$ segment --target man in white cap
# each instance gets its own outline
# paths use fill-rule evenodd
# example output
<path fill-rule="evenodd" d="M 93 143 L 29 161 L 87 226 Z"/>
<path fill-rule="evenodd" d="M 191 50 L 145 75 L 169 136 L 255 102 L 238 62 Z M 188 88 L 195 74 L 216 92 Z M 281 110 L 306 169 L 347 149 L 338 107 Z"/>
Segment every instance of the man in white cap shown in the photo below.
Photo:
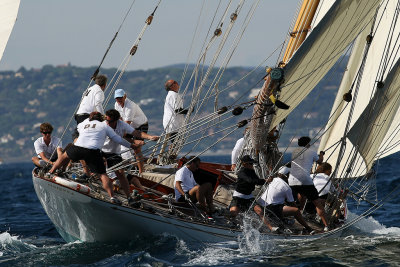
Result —
<path fill-rule="evenodd" d="M 287 184 L 290 168 L 283 166 L 279 170 L 276 177 L 274 177 L 271 183 L 270 183 L 258 202 L 259 204 L 254 207 L 254 211 L 262 218 L 264 219 L 264 208 L 266 208 L 266 213 L 270 215 L 269 217 L 271 221 L 276 221 L 276 219 L 282 220 L 285 217 L 290 216 L 294 216 L 300 224 L 304 226 L 306 233 L 312 233 L 313 229 L 308 225 L 302 216 L 299 209 L 296 207 L 290 186 Z M 285 205 L 286 201 L 289 205 Z M 266 225 L 269 227 L 269 223 Z M 280 220 L 280 224 L 282 223 Z M 278 229 L 274 229 L 275 231 Z"/>
<path fill-rule="evenodd" d="M 127 98 L 126 92 L 122 89 L 116 89 L 114 95 L 115 101 L 115 109 L 120 113 L 122 120 L 129 124 L 136 130 L 146 133 L 148 132 L 149 125 L 148 124 L 148 120 L 146 116 L 142 110 L 136 103 L 131 100 Z M 139 173 L 142 173 L 144 168 L 144 160 L 141 151 L 141 147 L 139 147 L 135 150 L 135 154 L 138 164 Z M 133 155 L 129 150 L 121 155 L 123 159 L 128 159 Z M 142 140 L 144 139 L 136 138 L 138 140 Z"/>
<path fill-rule="evenodd" d="M 136 130 L 147 133 L 148 131 L 148 120 L 146 116 L 140 107 L 136 103 L 131 100 L 127 98 L 126 92 L 122 89 L 116 89 L 114 95 L 115 101 L 115 109 L 121 114 L 122 120 L 126 122 L 132 126 Z"/>

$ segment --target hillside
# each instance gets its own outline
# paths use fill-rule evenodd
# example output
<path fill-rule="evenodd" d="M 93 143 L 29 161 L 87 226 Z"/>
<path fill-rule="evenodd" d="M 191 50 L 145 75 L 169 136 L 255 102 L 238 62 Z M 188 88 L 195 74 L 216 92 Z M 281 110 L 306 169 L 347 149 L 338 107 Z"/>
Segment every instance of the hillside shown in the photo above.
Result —
<path fill-rule="evenodd" d="M 39 125 L 46 121 L 52 123 L 56 130 L 54 134 L 60 136 L 80 100 L 81 94 L 86 88 L 95 68 L 83 68 L 72 66 L 56 66 L 47 65 L 39 69 L 33 69 L 27 70 L 23 67 L 16 71 L 6 71 L 0 72 L 0 119 L 0 156 L 4 161 L 21 160 L 29 160 L 34 153 L 33 142 L 39 135 Z M 129 97 L 139 104 L 149 119 L 151 133 L 159 135 L 162 131 L 162 118 L 164 101 L 166 94 L 163 84 L 167 79 L 172 78 L 179 81 L 183 71 L 183 66 L 177 65 L 163 68 L 126 72 L 117 87 L 125 89 Z M 313 94 L 312 98 L 306 100 L 289 118 L 286 128 L 286 133 L 281 140 L 285 146 L 293 135 L 311 134 L 323 124 L 324 119 L 328 116 L 335 92 L 339 79 L 340 73 L 334 68 L 328 79 L 322 81 Z M 207 106 L 218 106 L 229 105 L 236 100 L 240 103 L 246 102 L 252 99 L 251 93 L 261 86 L 260 79 L 264 74 L 263 70 L 248 76 L 229 90 L 218 95 L 218 102 L 210 101 Z M 234 67 L 226 70 L 223 77 L 219 83 L 219 90 L 223 89 L 237 81 L 249 72 L 249 68 Z M 229 136 L 218 144 L 213 150 L 228 153 L 241 135 L 243 130 L 237 130 L 234 135 Z M 62 143 L 66 144 L 71 141 L 70 133 L 76 122 L 72 120 L 71 126 Z M 249 118 L 250 110 L 233 119 L 238 121 Z M 105 69 L 100 72 L 110 77 L 114 76 L 115 69 Z M 199 151 L 207 146 L 207 142 L 203 142 L 195 149 Z M 106 108 L 113 108 L 114 102 L 112 98 Z M 314 96 L 318 96 L 317 105 Z"/>

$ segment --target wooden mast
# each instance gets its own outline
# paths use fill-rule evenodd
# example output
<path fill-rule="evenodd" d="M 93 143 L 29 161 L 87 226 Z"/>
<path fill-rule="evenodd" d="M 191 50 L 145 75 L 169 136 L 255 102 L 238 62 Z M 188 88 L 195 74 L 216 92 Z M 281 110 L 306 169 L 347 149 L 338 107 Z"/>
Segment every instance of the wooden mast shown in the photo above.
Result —
<path fill-rule="evenodd" d="M 320 0 L 304 0 L 300 10 L 293 30 L 290 34 L 290 38 L 282 61 L 286 64 L 293 54 L 295 52 L 305 39 L 309 30 Z"/>
<path fill-rule="evenodd" d="M 256 100 L 256 104 L 253 111 L 250 135 L 252 140 L 253 147 L 257 154 L 264 146 L 266 137 L 269 131 L 270 125 L 270 120 L 264 118 L 266 114 L 273 114 L 278 97 L 279 99 L 278 91 L 280 91 L 280 84 L 284 81 L 283 76 L 284 74 L 282 69 L 294 53 L 304 40 L 310 28 L 311 23 L 313 19 L 320 1 L 318 0 L 304 0 L 300 10 L 293 30 L 290 34 L 290 38 L 282 61 L 276 69 L 268 69 L 265 81 Z"/>

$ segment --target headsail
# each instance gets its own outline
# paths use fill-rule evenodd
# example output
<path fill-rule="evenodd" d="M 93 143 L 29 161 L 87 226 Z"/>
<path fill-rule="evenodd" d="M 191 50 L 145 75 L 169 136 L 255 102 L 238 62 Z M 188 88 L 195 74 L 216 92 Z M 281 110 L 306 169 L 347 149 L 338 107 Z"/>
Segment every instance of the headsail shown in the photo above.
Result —
<path fill-rule="evenodd" d="M 14 25 L 17 17 L 20 0 L 3 0 L 0 4 L 0 61 L 2 57 L 7 43 Z"/>
<path fill-rule="evenodd" d="M 294 55 L 287 65 L 285 71 L 285 82 L 282 88 L 282 94 L 280 100 L 291 107 L 287 110 L 278 109 L 269 129 L 279 124 L 310 92 L 326 74 L 342 54 L 348 45 L 362 32 L 372 19 L 381 0 L 361 1 L 341 0 L 343 1 L 336 1 L 314 30 L 310 34 Z"/>
<path fill-rule="evenodd" d="M 391 68 L 399 57 L 394 53 L 399 45 L 396 41 L 400 28 L 397 24 L 398 18 L 397 1 L 390 1 L 383 1 L 381 7 L 377 13 L 375 25 L 371 31 L 371 26 L 367 27 L 355 44 L 345 75 L 343 79 L 334 105 L 332 109 L 331 118 L 327 125 L 327 131 L 322 140 L 320 146 L 320 150 L 325 150 L 333 145 L 338 143 L 343 136 L 344 132 L 344 127 L 351 111 L 352 113 L 349 123 L 349 127 L 353 127 L 351 131 L 351 142 L 347 142 L 342 162 L 338 170 L 338 175 L 342 177 L 348 157 L 353 157 L 356 165 L 353 169 L 358 170 L 357 173 L 352 173 L 351 176 L 360 176 L 366 173 L 371 167 L 376 153 L 381 157 L 399 151 L 398 142 L 400 138 L 398 137 L 397 122 L 390 126 L 389 120 L 384 122 L 385 126 L 381 124 L 371 127 L 378 127 L 381 131 L 378 136 L 387 134 L 385 138 L 377 136 L 376 130 L 369 133 L 372 136 L 365 136 L 366 140 L 371 140 L 375 137 L 374 142 L 369 143 L 369 148 L 354 149 L 353 145 L 361 145 L 356 139 L 356 133 L 361 131 L 365 132 L 366 128 L 358 128 L 362 125 L 360 121 L 355 125 L 357 120 L 361 120 L 360 116 L 365 116 L 374 109 L 371 119 L 377 116 L 382 119 L 378 113 L 383 112 L 387 115 L 387 110 L 383 107 L 376 105 L 372 107 L 369 101 L 376 101 L 380 103 L 378 99 L 384 91 L 387 96 L 392 89 L 388 88 L 390 80 L 385 80 L 385 88 L 379 89 L 379 95 L 374 96 L 377 81 L 384 81 Z M 350 105 L 346 106 L 342 100 L 343 94 L 348 91 L 355 82 L 357 78 L 356 76 L 362 60 L 367 35 L 372 32 L 373 38 L 363 69 L 363 74 L 361 78 L 358 82 L 359 91 L 355 104 L 350 112 Z M 332 149 L 328 153 L 330 163 L 336 162 L 339 152 Z M 388 117 L 384 115 L 385 119 L 397 121 L 392 114 Z M 391 99 L 384 105 L 391 106 L 393 99 Z M 395 77 L 390 77 L 394 80 L 390 86 L 395 86 Z M 393 103 L 395 107 L 398 104 Z M 368 105 L 368 109 L 364 110 Z M 361 152 L 362 156 L 357 151 Z"/>

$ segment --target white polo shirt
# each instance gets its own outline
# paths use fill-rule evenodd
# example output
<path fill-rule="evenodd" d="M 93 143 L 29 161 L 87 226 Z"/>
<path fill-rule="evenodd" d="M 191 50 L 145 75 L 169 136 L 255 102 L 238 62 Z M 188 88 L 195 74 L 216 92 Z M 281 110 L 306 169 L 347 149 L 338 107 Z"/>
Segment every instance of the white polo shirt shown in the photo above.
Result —
<path fill-rule="evenodd" d="M 238 159 L 239 154 L 243 146 L 244 141 L 244 137 L 243 137 L 239 139 L 238 139 L 232 151 L 231 156 L 231 164 L 236 164 Z"/>
<path fill-rule="evenodd" d="M 292 155 L 291 170 L 288 181 L 290 186 L 297 185 L 313 185 L 313 181 L 310 177 L 310 173 L 313 165 L 313 162 L 318 160 L 319 158 L 318 154 L 314 151 L 311 150 L 304 147 L 298 147 L 293 151 Z"/>
<path fill-rule="evenodd" d="M 104 114 L 104 110 L 102 106 L 104 99 L 104 93 L 100 86 L 96 84 L 92 86 L 91 86 L 88 90 L 84 92 L 77 114 L 82 114 L 86 113 L 89 114 L 94 111 L 97 111 L 103 114 Z"/>
<path fill-rule="evenodd" d="M 78 146 L 90 149 L 101 149 L 105 142 L 107 136 L 111 138 L 115 142 L 120 144 L 126 147 L 130 147 L 130 143 L 115 133 L 113 129 L 103 122 L 95 120 L 89 121 L 89 118 L 77 125 L 77 129 L 79 133 L 79 137 L 75 143 L 76 146 Z"/>
<path fill-rule="evenodd" d="M 175 199 L 178 200 L 181 196 L 180 192 L 176 189 L 175 185 L 178 180 L 179 182 L 180 180 L 182 189 L 185 193 L 187 192 L 191 189 L 197 185 L 197 184 L 194 179 L 193 173 L 186 167 L 188 166 L 184 166 L 176 172 L 175 177 L 174 183 L 175 191 Z"/>
<path fill-rule="evenodd" d="M 118 143 L 112 140 L 108 137 L 106 137 L 102 151 L 106 153 L 113 153 L 120 154 L 121 152 L 121 145 Z M 121 120 L 117 121 L 116 129 L 113 129 L 116 134 L 122 137 L 126 134 L 131 134 L 134 130 L 130 125 L 125 122 Z M 106 122 L 102 122 L 105 123 L 107 126 Z"/>
<path fill-rule="evenodd" d="M 136 103 L 131 100 L 127 98 L 126 97 L 123 109 L 116 101 L 115 104 L 115 109 L 119 112 L 121 116 L 124 121 L 131 121 L 131 126 L 135 128 L 137 128 L 144 124 L 148 122 L 148 120 L 146 116 L 142 110 Z"/>
<path fill-rule="evenodd" d="M 177 132 L 179 128 L 183 125 L 184 119 L 184 115 L 182 114 L 176 114 L 175 111 L 176 109 L 183 108 L 183 102 L 181 96 L 177 93 L 173 91 L 169 91 L 166 98 L 164 107 L 163 124 L 164 129 L 166 133 Z"/>
<path fill-rule="evenodd" d="M 263 206 L 272 205 L 283 204 L 286 202 L 284 201 L 290 202 L 294 202 L 292 191 L 289 185 L 282 179 L 278 177 L 275 177 L 261 197 L 260 201 Z"/>
<path fill-rule="evenodd" d="M 319 173 L 317 174 L 312 174 L 311 176 L 311 180 L 312 178 L 315 187 L 319 193 L 319 196 L 325 195 L 329 193 L 330 191 L 331 186 L 331 182 L 329 181 L 328 185 L 327 183 L 329 179 L 329 176 L 323 173 Z M 321 192 L 319 191 L 323 188 L 324 188 Z"/>
<path fill-rule="evenodd" d="M 44 141 L 43 137 L 38 138 L 34 143 L 35 152 L 39 157 L 40 158 L 39 154 L 43 152 L 48 159 L 50 159 L 53 152 L 58 148 L 56 147 L 62 148 L 62 143 L 58 137 L 51 136 L 51 139 L 49 144 L 48 147 Z M 54 155 L 56 155 L 57 157 L 56 151 Z"/>

